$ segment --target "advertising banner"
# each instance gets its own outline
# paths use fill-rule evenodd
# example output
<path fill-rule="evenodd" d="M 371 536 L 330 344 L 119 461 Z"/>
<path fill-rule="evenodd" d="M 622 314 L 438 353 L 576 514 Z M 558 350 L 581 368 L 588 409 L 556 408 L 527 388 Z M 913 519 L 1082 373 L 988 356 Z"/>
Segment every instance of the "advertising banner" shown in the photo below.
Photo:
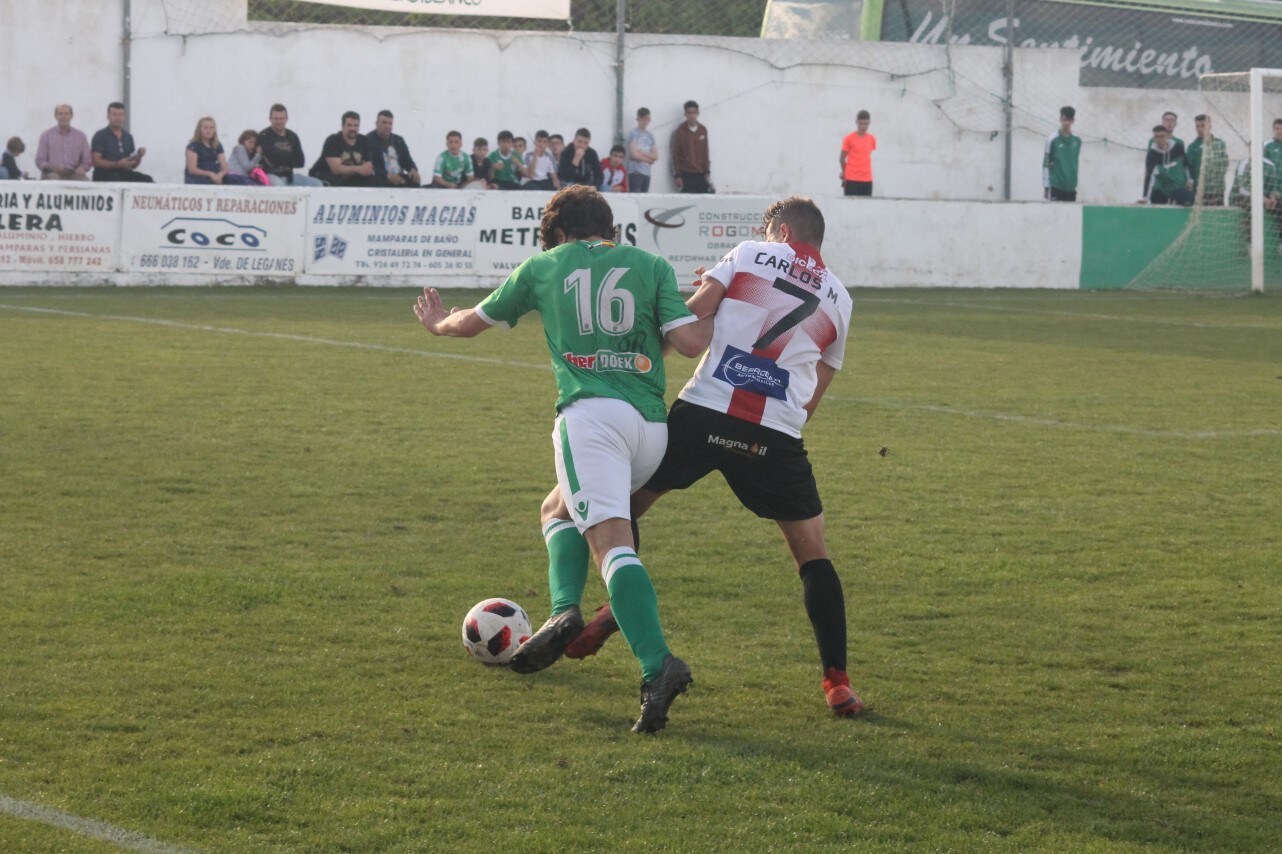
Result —
<path fill-rule="evenodd" d="M 302 271 L 303 241 L 298 220 L 304 208 L 303 195 L 299 192 L 258 188 L 159 186 L 124 190 L 124 224 L 121 243 L 122 267 L 129 272 L 207 274 L 225 277 L 256 276 L 291 278 Z"/>
<path fill-rule="evenodd" d="M 119 241 L 122 205 L 120 190 L 82 182 L 7 182 L 0 182 L 0 270 L 56 273 L 67 272 L 114 272 L 119 262 Z"/>
<path fill-rule="evenodd" d="M 471 277 L 476 271 L 477 211 L 485 192 L 400 190 L 325 189 L 312 191 L 308 198 L 306 230 L 306 273 L 317 275 L 368 276 L 396 276 L 413 275 Z"/>
<path fill-rule="evenodd" d="M 570 16 L 570 0 L 303 0 L 308 2 L 372 10 L 407 13 L 425 13 L 447 15 L 494 16 L 568 20 Z"/>
<path fill-rule="evenodd" d="M 1047 0 L 1017 0 L 1012 25 L 1008 26 L 1006 0 L 967 0 L 947 15 L 937 0 L 903 0 L 884 12 L 880 40 L 897 42 L 1000 46 L 1012 41 L 1015 47 L 1058 47 L 1076 49 L 1080 55 L 1080 83 L 1084 86 L 1160 89 L 1197 89 L 1199 75 L 1282 66 L 1282 28 L 1280 24 L 1201 17 L 1181 11 L 1140 10 L 1101 4 L 1069 4 Z"/>
<path fill-rule="evenodd" d="M 539 191 L 519 192 L 518 191 L 484 193 L 477 210 L 476 227 L 476 272 L 481 275 L 493 275 L 505 277 L 521 263 L 541 250 L 540 229 L 545 204 L 551 197 L 551 192 Z"/>
<path fill-rule="evenodd" d="M 708 195 L 634 196 L 639 201 L 635 224 L 635 244 L 641 248 L 665 257 L 676 270 L 679 284 L 687 285 L 693 280 L 693 270 L 700 266 L 711 267 L 729 250 L 745 240 L 764 239 L 762 215 L 768 200 L 760 198 Z"/>

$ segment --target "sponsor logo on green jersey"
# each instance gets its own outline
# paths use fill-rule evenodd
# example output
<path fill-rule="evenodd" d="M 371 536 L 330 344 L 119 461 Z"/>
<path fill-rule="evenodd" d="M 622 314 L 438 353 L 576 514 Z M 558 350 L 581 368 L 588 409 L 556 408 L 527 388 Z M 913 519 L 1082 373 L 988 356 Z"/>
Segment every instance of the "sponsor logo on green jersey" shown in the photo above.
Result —
<path fill-rule="evenodd" d="M 652 360 L 644 354 L 632 352 L 618 352 L 602 349 L 591 355 L 583 355 L 567 352 L 563 353 L 563 358 L 569 363 L 579 368 L 598 372 L 619 371 L 642 374 L 649 373 L 653 365 Z"/>

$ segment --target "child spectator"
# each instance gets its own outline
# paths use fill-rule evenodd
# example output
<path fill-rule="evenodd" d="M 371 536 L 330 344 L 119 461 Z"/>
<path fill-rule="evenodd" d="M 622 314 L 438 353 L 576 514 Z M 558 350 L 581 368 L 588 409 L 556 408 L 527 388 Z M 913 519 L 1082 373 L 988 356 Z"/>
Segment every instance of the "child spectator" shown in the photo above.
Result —
<path fill-rule="evenodd" d="M 25 145 L 19 137 L 15 136 L 9 139 L 4 152 L 0 157 L 0 180 L 20 180 L 30 178 L 20 169 L 15 158 L 25 152 Z"/>
<path fill-rule="evenodd" d="M 560 181 L 557 175 L 557 161 L 550 148 L 551 139 L 545 130 L 538 130 L 535 135 L 535 145 L 533 150 L 529 152 L 526 158 L 527 173 L 529 177 L 523 187 L 529 190 L 555 190 L 560 188 Z"/>
<path fill-rule="evenodd" d="M 1060 129 L 1048 136 L 1044 146 L 1043 167 L 1043 179 L 1045 198 L 1051 201 L 1075 202 L 1077 194 L 1078 170 L 1080 157 L 1081 139 L 1071 133 L 1075 117 L 1075 108 L 1065 105 L 1060 111 Z"/>
<path fill-rule="evenodd" d="M 859 110 L 856 117 L 856 130 L 844 137 L 839 158 L 844 196 L 868 197 L 872 196 L 873 184 L 871 154 L 876 148 L 876 137 L 868 132 L 870 124 L 870 113 L 866 110 Z"/>
<path fill-rule="evenodd" d="M 471 157 L 472 173 L 474 177 L 475 189 L 496 189 L 495 185 L 491 179 L 491 169 L 492 165 L 488 158 L 488 139 L 481 137 L 474 139 L 473 151 Z M 480 182 L 484 182 L 483 187 Z"/>
<path fill-rule="evenodd" d="M 1168 204 L 1173 203 L 1185 206 L 1193 204 L 1193 182 L 1189 174 L 1186 155 L 1182 142 L 1173 142 L 1170 130 L 1161 124 L 1153 128 L 1153 147 L 1147 151 L 1143 192 L 1145 196 L 1140 201 L 1155 204 Z"/>
<path fill-rule="evenodd" d="M 498 134 L 498 150 L 489 154 L 487 159 L 492 185 L 498 189 L 511 190 L 520 189 L 520 179 L 526 175 L 526 168 L 520 156 L 515 152 L 513 135 L 510 131 L 504 130 Z"/>
<path fill-rule="evenodd" d="M 555 162 L 559 164 L 561 156 L 565 146 L 564 140 L 562 134 L 551 134 L 549 137 L 549 149 Z"/>
<path fill-rule="evenodd" d="M 629 192 L 640 193 L 648 193 L 652 171 L 652 164 L 658 160 L 658 151 L 654 135 L 647 130 L 651 119 L 651 112 L 647 107 L 640 107 L 637 112 L 637 126 L 628 136 L 626 142 L 628 149 L 628 176 Z"/>
<path fill-rule="evenodd" d="M 629 192 L 629 177 L 625 163 L 625 148 L 621 145 L 614 145 L 611 149 L 607 163 L 603 166 L 602 172 L 603 176 L 600 188 L 601 192 Z"/>
<path fill-rule="evenodd" d="M 186 147 L 186 165 L 184 182 L 188 184 L 246 184 L 248 179 L 241 176 L 231 176 L 222 144 L 219 140 L 215 120 L 209 116 L 199 119 L 191 140 Z"/>
<path fill-rule="evenodd" d="M 253 180 L 253 173 L 257 170 L 261 170 L 261 154 L 258 150 L 258 133 L 251 129 L 241 133 L 231 155 L 228 159 L 228 165 L 229 175 L 240 175 L 246 179 L 245 183 L 258 183 Z M 264 173 L 262 184 L 266 182 L 266 177 Z"/>
<path fill-rule="evenodd" d="M 591 132 L 586 128 L 579 128 L 575 133 L 573 144 L 562 151 L 558 167 L 558 175 L 564 185 L 583 184 L 596 188 L 601 186 L 603 176 L 599 156 L 590 146 Z"/>
<path fill-rule="evenodd" d="M 446 137 L 447 149 L 436 158 L 431 186 L 440 188 L 455 189 L 462 188 L 472 177 L 471 157 L 462 154 L 462 136 L 459 131 L 453 130 L 448 132 Z"/>

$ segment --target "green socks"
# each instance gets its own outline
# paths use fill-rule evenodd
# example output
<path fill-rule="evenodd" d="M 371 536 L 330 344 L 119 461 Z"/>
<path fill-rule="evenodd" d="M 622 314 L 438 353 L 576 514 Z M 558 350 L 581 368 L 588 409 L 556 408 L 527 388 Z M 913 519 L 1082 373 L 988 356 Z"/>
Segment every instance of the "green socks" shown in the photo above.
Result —
<path fill-rule="evenodd" d="M 626 547 L 618 547 L 609 551 L 604 558 L 602 572 L 610 597 L 611 608 L 622 633 L 640 663 L 645 681 L 651 681 L 661 674 L 664 660 L 670 653 L 660 625 L 657 596 L 647 572 L 633 549 Z"/>
<path fill-rule="evenodd" d="M 573 606 L 580 606 L 590 563 L 590 550 L 586 540 L 570 520 L 553 519 L 543 525 L 543 532 L 549 555 L 549 591 L 551 599 L 551 615 L 555 616 Z"/>

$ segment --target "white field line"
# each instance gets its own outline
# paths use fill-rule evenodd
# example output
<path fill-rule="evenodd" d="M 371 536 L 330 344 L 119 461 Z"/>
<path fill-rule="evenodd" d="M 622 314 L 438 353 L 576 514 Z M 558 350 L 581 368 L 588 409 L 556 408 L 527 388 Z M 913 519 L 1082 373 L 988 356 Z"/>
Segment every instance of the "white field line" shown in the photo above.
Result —
<path fill-rule="evenodd" d="M 77 816 L 27 801 L 17 799 L 0 794 L 0 812 L 24 820 L 35 821 L 76 834 L 114 844 L 126 850 L 148 854 L 196 854 L 193 850 L 164 843 L 141 834 L 98 821 Z"/>
<path fill-rule="evenodd" d="M 1129 435 L 1153 438 L 1192 440 L 1214 440 L 1282 436 L 1282 429 L 1214 430 L 1162 430 L 1121 425 L 1095 424 L 987 411 L 958 409 L 954 407 L 874 398 L 827 395 L 824 401 L 853 403 L 887 409 L 928 412 L 1048 428 Z M 385 352 L 544 371 L 551 370 L 547 362 L 534 363 L 463 354 L 446 353 L 410 348 L 292 334 L 203 325 L 165 319 L 99 314 L 37 307 L 0 304 L 2 310 L 152 325 L 163 327 L 279 340 L 368 351 Z M 673 379 L 672 383 L 684 384 L 685 379 Z"/>
<path fill-rule="evenodd" d="M 1177 326 L 1204 329 L 1278 330 L 1277 324 L 1255 323 L 1214 323 L 1164 318 L 1124 316 L 1008 305 L 991 302 L 970 302 L 962 300 L 951 300 L 874 297 L 860 295 L 856 303 L 872 303 L 941 306 L 982 311 L 1054 316 L 1127 323 Z"/>

